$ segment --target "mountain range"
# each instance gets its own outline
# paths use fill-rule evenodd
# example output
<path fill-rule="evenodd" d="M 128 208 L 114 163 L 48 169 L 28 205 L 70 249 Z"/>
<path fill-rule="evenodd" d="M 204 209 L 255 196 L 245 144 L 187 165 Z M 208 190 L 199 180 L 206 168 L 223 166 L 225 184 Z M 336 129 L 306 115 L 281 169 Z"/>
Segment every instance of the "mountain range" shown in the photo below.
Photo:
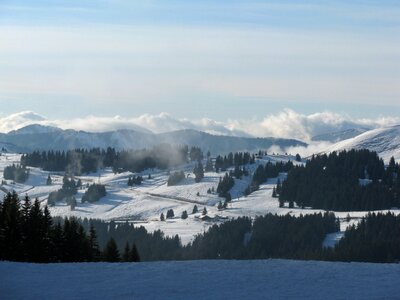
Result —
<path fill-rule="evenodd" d="M 258 138 L 215 135 L 191 129 L 180 130 L 157 134 L 147 132 L 132 130 L 120 130 L 97 133 L 72 130 L 63 130 L 55 127 L 33 124 L 11 132 L 0 134 L 0 146 L 12 152 L 29 152 L 35 150 L 65 150 L 79 148 L 92 148 L 97 147 L 102 148 L 113 147 L 117 149 L 138 149 L 151 147 L 155 145 L 164 143 L 175 144 L 184 144 L 190 146 L 196 146 L 215 154 L 220 153 L 227 153 L 233 151 L 242 151 L 246 150 L 251 151 L 262 149 L 268 149 L 274 145 L 282 149 L 289 147 L 307 146 L 306 143 L 293 139 L 271 138 Z"/>

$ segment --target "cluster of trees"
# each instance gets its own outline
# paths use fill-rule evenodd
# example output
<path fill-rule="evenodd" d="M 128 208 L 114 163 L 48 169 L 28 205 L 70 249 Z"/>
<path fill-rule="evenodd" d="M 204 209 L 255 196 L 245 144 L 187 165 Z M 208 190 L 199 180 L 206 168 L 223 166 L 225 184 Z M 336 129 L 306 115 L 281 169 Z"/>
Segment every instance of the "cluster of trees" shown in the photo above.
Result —
<path fill-rule="evenodd" d="M 176 260 L 189 259 L 256 259 L 277 258 L 383 262 L 398 262 L 400 258 L 400 217 L 393 214 L 371 214 L 364 218 L 360 223 L 349 228 L 340 242 L 333 248 L 323 248 L 322 243 L 327 234 L 339 231 L 339 224 L 333 213 L 317 214 L 296 217 L 288 215 L 282 216 L 269 214 L 254 219 L 243 217 L 212 226 L 207 232 L 197 235 L 192 243 L 182 247 L 178 236 L 167 237 L 160 231 L 149 233 L 142 227 L 135 227 L 133 223 L 69 218 L 58 218 L 52 219 L 47 208 L 42 209 L 37 199 L 32 204 L 28 196 L 21 204 L 16 193 L 5 195 L 4 201 L 0 203 L 0 260 L 39 262 L 128 261 Z"/>
<path fill-rule="evenodd" d="M 93 203 L 98 201 L 107 194 L 106 191 L 105 185 L 99 184 L 91 184 L 88 189 L 84 194 L 82 197 L 82 203 L 89 202 L 89 203 Z"/>
<path fill-rule="evenodd" d="M 400 206 L 400 168 L 393 158 L 391 159 L 388 167 L 386 169 L 382 159 L 380 159 L 376 153 L 366 150 L 350 150 L 352 151 L 333 152 L 328 155 L 313 156 L 305 166 L 295 166 L 288 174 L 287 179 L 283 182 L 279 198 L 281 202 L 289 202 L 289 206 L 295 203 L 301 207 L 310 207 L 319 209 L 343 211 L 374 210 L 387 209 Z"/>
<path fill-rule="evenodd" d="M 0 205 L 0 260 L 6 260 L 47 263 L 50 262 L 76 262 L 99 261 L 109 261 L 108 256 L 110 249 L 106 248 L 101 252 L 97 240 L 97 234 L 92 224 L 87 232 L 79 221 L 73 218 L 67 219 L 54 223 L 46 206 L 43 210 L 37 198 L 33 204 L 27 195 L 22 205 L 16 193 L 10 193 L 5 196 L 4 200 Z"/>
<path fill-rule="evenodd" d="M 386 263 L 400 261 L 400 216 L 394 214 L 390 212 L 386 214 L 376 213 L 368 214 L 358 225 L 353 225 L 347 229 L 344 236 L 335 247 L 334 249 L 325 249 L 324 258 L 330 260 L 353 261 L 362 261 Z"/>
<path fill-rule="evenodd" d="M 192 162 L 200 162 L 204 157 L 202 150 L 198 147 L 191 147 L 189 154 L 189 157 Z"/>
<path fill-rule="evenodd" d="M 288 172 L 294 167 L 293 162 L 289 161 L 285 163 L 281 162 L 273 163 L 269 162 L 264 165 L 259 165 L 255 171 L 253 175 L 252 180 L 249 186 L 245 190 L 243 194 L 248 195 L 255 191 L 259 189 L 259 185 L 265 182 L 270 178 L 274 178 L 278 177 L 280 172 Z"/>
<path fill-rule="evenodd" d="M 76 182 L 73 178 L 69 178 L 66 174 L 63 178 L 63 183 L 62 188 L 56 191 L 54 191 L 50 193 L 48 198 L 48 202 L 47 202 L 49 206 L 53 206 L 58 202 L 65 200 L 66 200 L 69 205 L 71 205 L 71 209 L 74 209 L 76 205 L 76 201 L 74 197 L 77 193 L 77 188 L 81 187 L 82 183 L 80 179 Z"/>
<path fill-rule="evenodd" d="M 4 168 L 3 175 L 4 179 L 11 180 L 12 180 L 19 183 L 23 183 L 28 179 L 29 175 L 29 169 L 25 167 L 27 166 L 21 165 L 17 165 L 13 164 Z"/>
<path fill-rule="evenodd" d="M 183 171 L 178 171 L 170 174 L 168 179 L 167 184 L 168 186 L 172 186 L 176 185 L 185 178 L 185 175 Z"/>
<path fill-rule="evenodd" d="M 96 230 L 98 243 L 101 250 L 107 248 L 107 244 L 113 239 L 121 257 L 123 260 L 127 242 L 130 246 L 131 252 L 134 244 L 137 251 L 140 255 L 140 261 L 171 260 L 177 260 L 181 259 L 181 245 L 179 237 L 176 235 L 172 237 L 164 236 L 164 233 L 159 230 L 150 233 L 142 226 L 137 226 L 132 222 L 124 221 L 126 222 L 107 221 L 92 219 L 89 220 L 85 218 L 86 219 L 77 220 L 86 230 L 90 230 L 91 225 Z"/>
<path fill-rule="evenodd" d="M 141 185 L 142 181 L 143 181 L 143 177 L 141 176 L 137 176 L 133 175 L 128 178 L 128 182 L 127 185 L 130 186 L 137 185 Z"/>
<path fill-rule="evenodd" d="M 187 162 L 188 158 L 188 146 L 178 146 L 166 144 L 161 144 L 149 149 L 116 151 L 113 147 L 105 149 L 95 148 L 89 150 L 85 149 L 78 149 L 66 151 L 54 151 L 42 152 L 36 151 L 29 154 L 24 154 L 21 159 L 21 165 L 28 166 L 39 167 L 47 171 L 54 171 L 65 172 L 72 175 L 80 175 L 84 173 L 96 172 L 99 168 L 106 167 L 112 167 L 114 172 L 122 172 L 126 171 L 139 172 L 149 168 L 154 168 L 165 169 L 177 166 Z M 199 156 L 193 154 L 194 157 Z"/>
<path fill-rule="evenodd" d="M 255 155 L 252 155 L 248 152 L 242 152 L 232 153 L 232 152 L 227 155 L 223 157 L 219 155 L 219 156 L 216 157 L 215 164 L 215 168 L 217 172 L 221 171 L 225 171 L 229 168 L 235 166 L 240 166 L 248 164 L 253 164 L 255 161 Z"/>
<path fill-rule="evenodd" d="M 195 176 L 195 182 L 200 182 L 204 177 L 204 171 L 203 166 L 201 162 L 198 162 L 195 166 L 193 172 Z"/>
<path fill-rule="evenodd" d="M 197 236 L 192 243 L 184 248 L 183 258 L 188 259 L 254 259 L 277 258 L 310 259 L 318 257 L 322 250 L 322 242 L 327 234 L 339 230 L 339 225 L 337 220 L 333 214 L 325 213 L 296 217 L 288 215 L 282 216 L 269 214 L 262 217 L 258 217 L 253 221 L 247 217 L 243 217 L 233 220 L 228 221 L 220 225 L 214 225 L 206 232 Z"/>
<path fill-rule="evenodd" d="M 80 175 L 84 173 L 96 172 L 98 168 L 103 166 L 104 162 L 111 161 L 113 155 L 117 155 L 114 149 L 110 148 L 106 150 L 101 150 L 97 148 L 92 149 L 78 149 L 67 151 L 35 151 L 31 153 L 22 155 L 21 160 L 21 164 L 26 166 L 39 167 L 47 171 L 51 171 L 66 172 L 72 175 Z"/>
<path fill-rule="evenodd" d="M 224 177 L 220 177 L 220 179 L 217 188 L 217 192 L 220 197 L 224 197 L 225 199 L 229 201 L 231 200 L 231 196 L 229 192 L 232 187 L 233 187 L 235 183 L 234 179 L 230 174 L 226 173 L 225 173 Z"/>

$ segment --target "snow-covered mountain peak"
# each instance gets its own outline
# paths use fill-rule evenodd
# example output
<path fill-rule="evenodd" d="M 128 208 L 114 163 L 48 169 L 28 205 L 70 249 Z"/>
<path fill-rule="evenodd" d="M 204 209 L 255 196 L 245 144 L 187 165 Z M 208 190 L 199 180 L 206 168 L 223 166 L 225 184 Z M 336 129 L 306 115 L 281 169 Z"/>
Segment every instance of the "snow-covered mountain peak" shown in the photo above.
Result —
<path fill-rule="evenodd" d="M 23 134 L 35 134 L 48 133 L 60 131 L 62 130 L 56 127 L 40 125 L 38 124 L 33 124 L 21 128 L 17 130 L 14 130 L 8 133 L 12 135 Z"/>
<path fill-rule="evenodd" d="M 400 125 L 396 125 L 387 127 L 370 130 L 355 137 L 339 142 L 328 148 L 326 152 L 345 150 L 354 149 L 368 149 L 372 151 L 376 151 L 387 163 L 392 156 L 397 160 L 400 159 Z"/>

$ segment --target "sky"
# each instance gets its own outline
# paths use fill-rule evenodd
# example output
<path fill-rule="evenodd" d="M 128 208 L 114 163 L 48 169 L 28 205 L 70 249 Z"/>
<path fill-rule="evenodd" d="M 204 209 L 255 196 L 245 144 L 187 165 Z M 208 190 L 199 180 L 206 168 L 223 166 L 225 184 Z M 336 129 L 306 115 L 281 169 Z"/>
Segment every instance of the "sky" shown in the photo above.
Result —
<path fill-rule="evenodd" d="M 272 115 L 279 116 L 289 109 L 301 115 L 324 113 L 348 115 L 352 118 L 386 118 L 400 116 L 400 1 L 256 1 L 160 1 L 84 0 L 76 1 L 0 0 L 0 118 L 24 111 L 32 111 L 49 118 L 65 120 L 90 116 L 133 118 L 164 113 L 179 119 L 199 120 L 209 118 L 220 122 L 254 120 L 262 121 Z"/>

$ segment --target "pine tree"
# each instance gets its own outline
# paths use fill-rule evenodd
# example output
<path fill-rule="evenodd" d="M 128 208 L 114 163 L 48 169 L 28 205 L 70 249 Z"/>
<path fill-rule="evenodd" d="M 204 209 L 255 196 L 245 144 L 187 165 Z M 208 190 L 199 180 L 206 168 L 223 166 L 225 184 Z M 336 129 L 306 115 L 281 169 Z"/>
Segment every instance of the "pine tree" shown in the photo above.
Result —
<path fill-rule="evenodd" d="M 47 204 L 44 209 L 43 216 L 42 227 L 43 225 L 43 248 L 42 261 L 45 262 L 49 262 L 49 260 L 51 256 L 53 245 L 52 239 L 53 221 L 53 220 L 48 209 Z"/>
<path fill-rule="evenodd" d="M 278 195 L 281 194 L 282 186 L 280 179 L 277 180 L 276 192 Z"/>
<path fill-rule="evenodd" d="M 2 209 L 2 237 L 3 241 L 2 245 L 3 259 L 10 260 L 19 260 L 22 256 L 21 250 L 22 230 L 21 225 L 20 207 L 20 203 L 17 195 L 14 191 L 13 194 L 9 193 L 4 197 Z"/>
<path fill-rule="evenodd" d="M 117 247 L 115 240 L 112 238 L 110 238 L 106 245 L 106 246 L 103 253 L 103 259 L 108 262 L 119 262 L 120 260 L 120 254 Z"/>
<path fill-rule="evenodd" d="M 203 217 L 204 216 L 207 215 L 207 210 L 205 206 L 202 212 Z"/>
<path fill-rule="evenodd" d="M 169 209 L 167 212 L 166 217 L 168 219 L 174 218 L 175 214 L 174 216 L 174 212 L 173 209 Z"/>
<path fill-rule="evenodd" d="M 199 163 L 194 167 L 193 173 L 195 174 L 195 182 L 200 182 L 204 177 L 204 171 L 203 166 L 201 162 L 197 162 Z"/>
<path fill-rule="evenodd" d="M 183 219 L 187 219 L 188 218 L 188 214 L 186 210 L 182 212 L 181 218 Z"/>
<path fill-rule="evenodd" d="M 277 197 L 276 190 L 276 189 L 277 188 L 273 187 L 272 197 L 275 198 Z"/>
<path fill-rule="evenodd" d="M 160 217 L 160 221 L 165 221 L 165 217 L 163 213 L 161 213 Z"/>
<path fill-rule="evenodd" d="M 89 235 L 89 244 L 91 260 L 94 261 L 95 261 L 99 260 L 100 256 L 100 252 L 97 240 L 97 234 L 94 227 L 92 223 L 90 224 Z"/>
<path fill-rule="evenodd" d="M 52 185 L 52 180 L 49 174 L 46 182 L 47 185 Z"/>
<path fill-rule="evenodd" d="M 130 247 L 128 242 L 127 241 L 124 249 L 124 252 L 122 258 L 123 261 L 125 262 L 129 262 L 130 260 L 131 252 Z"/>
<path fill-rule="evenodd" d="M 192 214 L 196 214 L 198 212 L 198 208 L 197 205 L 194 205 L 192 212 Z"/>
<path fill-rule="evenodd" d="M 139 262 L 141 261 L 139 253 L 135 244 L 134 242 L 132 245 L 132 247 L 130 257 L 130 261 L 135 262 Z"/>

